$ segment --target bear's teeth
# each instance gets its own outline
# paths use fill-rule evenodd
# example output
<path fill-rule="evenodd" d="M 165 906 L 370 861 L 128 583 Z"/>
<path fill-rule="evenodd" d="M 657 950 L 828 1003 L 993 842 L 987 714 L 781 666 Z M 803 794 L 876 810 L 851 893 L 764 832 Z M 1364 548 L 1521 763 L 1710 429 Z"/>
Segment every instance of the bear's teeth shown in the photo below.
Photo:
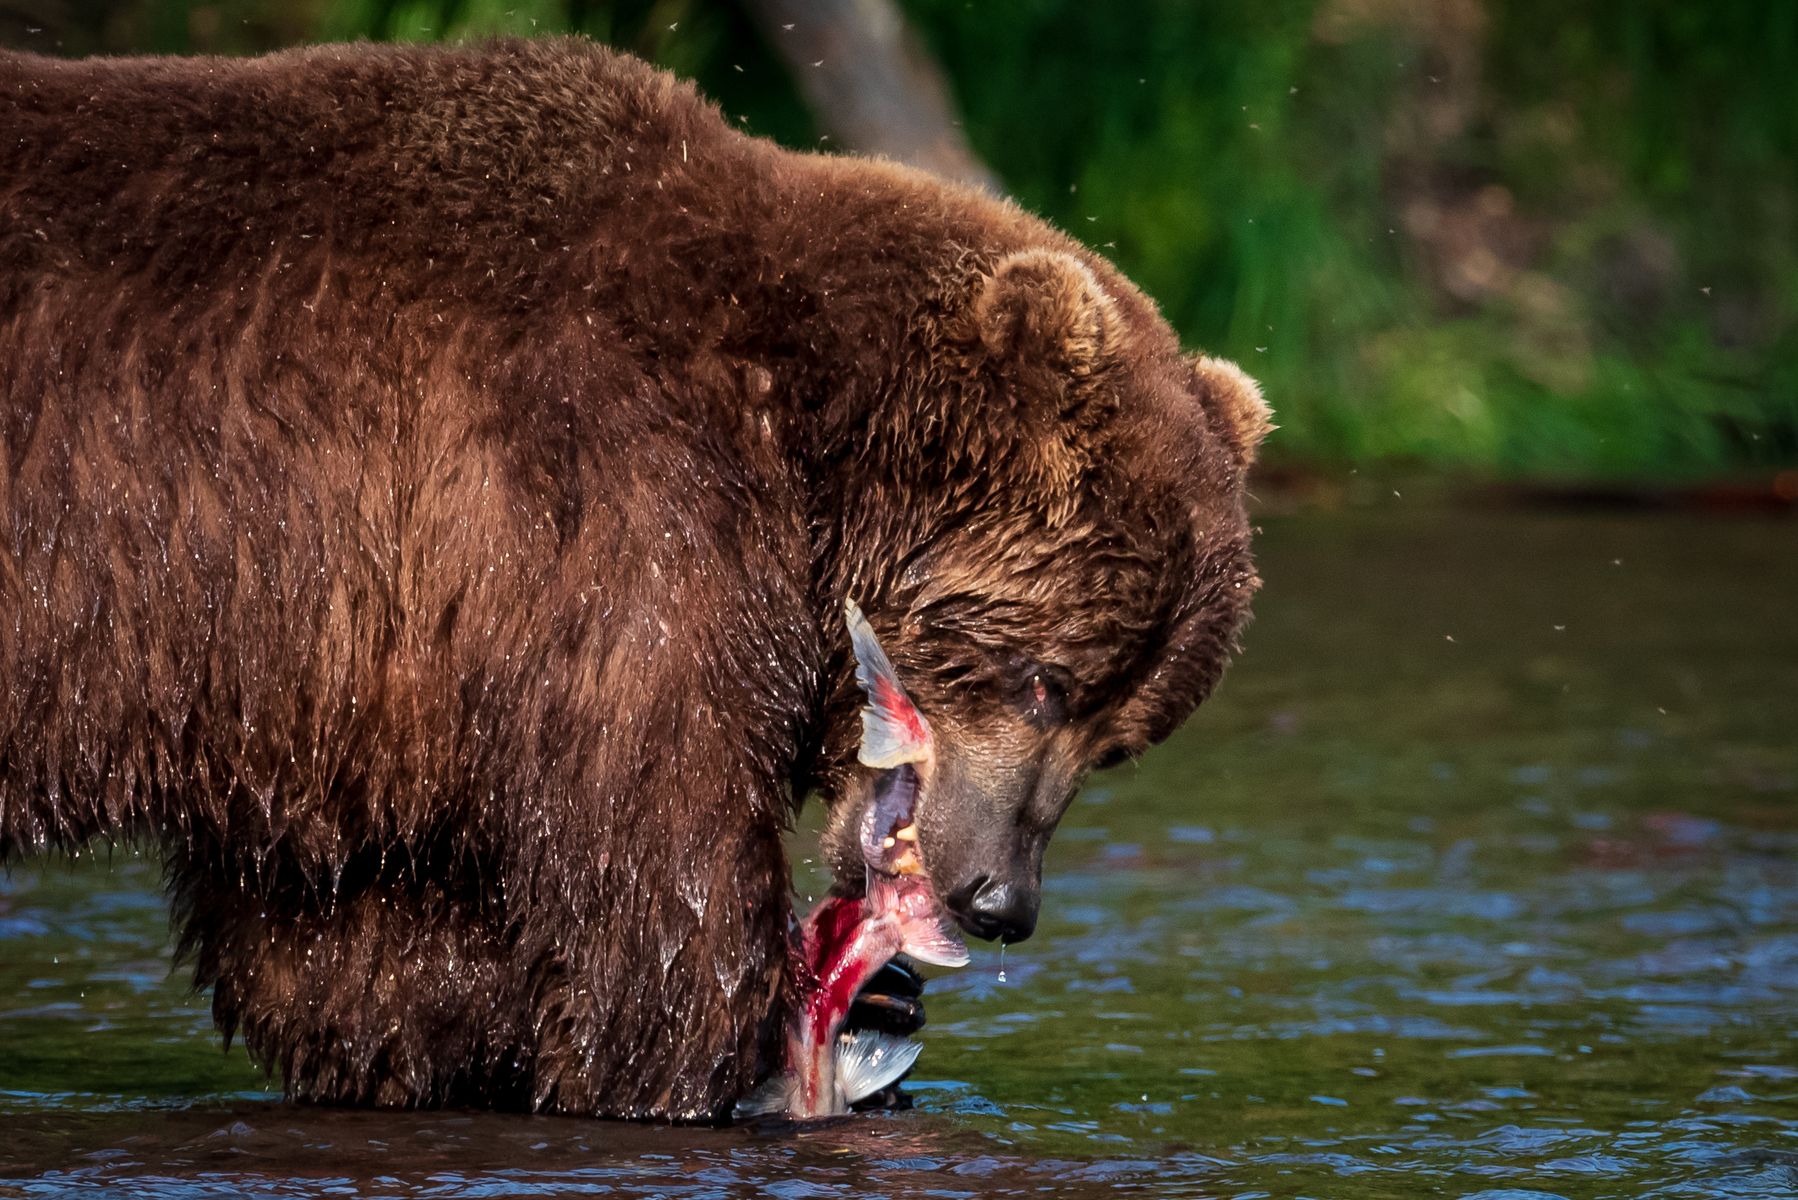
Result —
<path fill-rule="evenodd" d="M 888 841 L 889 846 L 896 840 L 911 842 L 917 842 L 919 835 L 917 825 L 915 821 L 896 831 Z"/>

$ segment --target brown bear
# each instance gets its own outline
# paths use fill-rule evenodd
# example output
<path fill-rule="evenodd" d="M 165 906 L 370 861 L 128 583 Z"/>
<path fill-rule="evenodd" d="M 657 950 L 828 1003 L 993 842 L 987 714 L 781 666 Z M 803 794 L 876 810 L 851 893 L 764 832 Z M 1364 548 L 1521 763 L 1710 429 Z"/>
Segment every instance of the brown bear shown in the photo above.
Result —
<path fill-rule="evenodd" d="M 936 736 L 937 770 L 918 799 L 919 854 L 938 897 L 970 933 L 1017 940 L 1034 926 L 1043 846 L 1089 768 L 1138 753 L 1174 729 L 1217 682 L 1256 585 L 1241 487 L 1268 416 L 1254 385 L 1230 364 L 1184 354 L 1151 303 L 1102 260 L 1012 205 L 885 162 L 793 153 L 736 131 L 688 86 L 631 58 L 566 39 L 450 49 L 323 46 L 251 60 L 0 60 L 0 859 L 102 839 L 151 843 L 164 855 L 180 939 L 227 1039 L 237 1033 L 301 1100 L 394 1106 L 460 1104 L 667 1119 L 717 1119 L 776 1063 L 798 979 L 788 963 L 793 910 L 782 832 L 809 791 L 831 807 L 828 843 L 846 893 L 862 886 L 848 831 L 868 800 L 843 602 L 859 600 Z"/>

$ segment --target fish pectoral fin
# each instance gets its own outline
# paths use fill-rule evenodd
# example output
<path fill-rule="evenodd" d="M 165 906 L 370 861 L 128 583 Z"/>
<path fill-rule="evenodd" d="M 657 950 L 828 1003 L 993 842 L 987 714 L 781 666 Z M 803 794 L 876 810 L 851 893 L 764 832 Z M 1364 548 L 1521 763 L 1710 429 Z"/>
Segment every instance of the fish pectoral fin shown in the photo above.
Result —
<path fill-rule="evenodd" d="M 888 1034 L 864 1031 L 840 1038 L 836 1050 L 836 1082 L 845 1104 L 853 1104 L 895 1083 L 911 1069 L 922 1049 L 921 1043 Z"/>
<path fill-rule="evenodd" d="M 793 1107 L 796 1079 L 790 1072 L 781 1072 L 765 1080 L 734 1106 L 733 1119 L 745 1120 L 768 1116 L 788 1115 Z"/>
<path fill-rule="evenodd" d="M 950 968 L 965 966 L 970 961 L 967 947 L 939 922 L 917 922 L 905 932 L 902 948 L 907 955 L 919 962 L 934 966 Z"/>

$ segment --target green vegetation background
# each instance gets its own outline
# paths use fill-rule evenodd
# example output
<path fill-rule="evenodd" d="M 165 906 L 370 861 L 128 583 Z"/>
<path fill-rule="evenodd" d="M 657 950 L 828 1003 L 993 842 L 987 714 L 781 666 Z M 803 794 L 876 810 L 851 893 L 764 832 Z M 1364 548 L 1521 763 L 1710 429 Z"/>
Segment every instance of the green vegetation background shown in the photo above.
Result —
<path fill-rule="evenodd" d="M 1646 0 L 1166 0 L 901 0 L 948 75 L 974 145 L 1024 204 L 1113 257 L 1160 302 L 1190 344 L 1236 358 L 1264 381 L 1283 427 L 1268 449 L 1274 462 L 1419 464 L 1508 474 L 1671 477 L 1789 467 L 1798 462 L 1798 4 L 1754 0 L 1671 3 Z M 247 51 L 328 38 L 452 40 L 492 33 L 586 32 L 691 76 L 748 128 L 800 147 L 818 144 L 817 130 L 768 45 L 732 0 L 127 0 L 0 2 L 0 39 L 55 52 Z"/>

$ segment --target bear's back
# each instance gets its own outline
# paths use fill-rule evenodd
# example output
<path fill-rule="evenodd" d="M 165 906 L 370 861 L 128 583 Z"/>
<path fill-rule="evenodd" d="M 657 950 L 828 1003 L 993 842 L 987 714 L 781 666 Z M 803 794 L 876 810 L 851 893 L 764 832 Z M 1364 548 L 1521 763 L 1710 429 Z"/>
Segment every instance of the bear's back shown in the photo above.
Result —
<path fill-rule="evenodd" d="M 575 231 L 593 227 L 655 180 L 659 165 L 745 143 L 690 86 L 637 60 L 577 39 L 496 42 L 462 49 L 371 46 L 305 48 L 256 59 L 99 59 L 68 61 L 0 51 L 0 304 L 38 272 L 96 271 L 116 278 L 143 274 L 177 294 L 238 281 L 277 246 L 289 258 L 316 246 L 405 268 L 438 267 L 503 286 L 508 276 L 531 272 Z"/>

